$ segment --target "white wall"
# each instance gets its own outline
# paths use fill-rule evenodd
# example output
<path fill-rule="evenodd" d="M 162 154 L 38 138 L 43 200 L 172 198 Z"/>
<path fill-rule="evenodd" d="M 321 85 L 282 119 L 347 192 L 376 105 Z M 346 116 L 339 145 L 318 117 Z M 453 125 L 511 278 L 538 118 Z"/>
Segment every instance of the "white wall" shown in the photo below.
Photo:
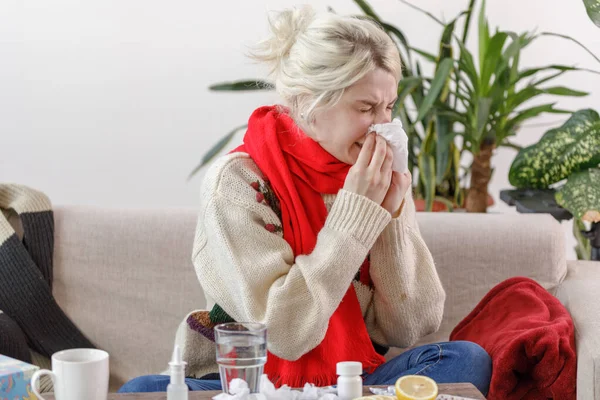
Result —
<path fill-rule="evenodd" d="M 121 207 L 176 207 L 197 205 L 201 174 L 188 182 L 186 177 L 206 150 L 231 128 L 245 122 L 255 106 L 277 101 L 273 93 L 220 94 L 207 91 L 208 84 L 225 80 L 264 77 L 265 69 L 250 62 L 243 55 L 244 49 L 266 34 L 266 12 L 298 4 L 292 0 L 233 1 L 80 0 L 3 0 L 0 5 L 0 180 L 30 185 L 47 193 L 55 204 L 88 204 Z M 600 30 L 588 20 L 581 0 L 488 0 L 488 14 L 491 24 L 519 32 L 535 28 L 539 31 L 550 30 L 575 36 L 600 56 Z M 426 49 L 435 49 L 441 30 L 430 20 L 396 0 L 371 0 L 373 7 L 383 18 L 398 25 L 414 45 Z M 554 63 L 571 64 L 600 69 L 600 65 L 574 44 L 554 38 L 543 38 L 531 46 L 523 58 L 523 64 L 531 66 Z M 560 107 L 574 109 L 590 107 L 600 110 L 600 76 L 575 72 L 564 76 L 561 85 L 595 92 L 582 99 L 557 99 Z M 515 152 L 501 149 L 494 158 L 495 173 L 490 191 L 496 198 L 500 189 L 508 187 L 507 171 Z M 542 117 L 524 128 L 516 141 L 524 145 L 536 141 L 550 125 L 560 123 L 564 118 L 553 115 Z M 467 0 L 418 0 L 419 5 L 449 20 L 467 4 Z M 337 13 L 357 13 L 358 9 L 351 0 L 311 1 L 314 6 L 324 11 L 329 4 Z M 512 211 L 499 203 L 492 211 Z M 476 30 L 472 30 L 471 46 L 476 45 Z"/>

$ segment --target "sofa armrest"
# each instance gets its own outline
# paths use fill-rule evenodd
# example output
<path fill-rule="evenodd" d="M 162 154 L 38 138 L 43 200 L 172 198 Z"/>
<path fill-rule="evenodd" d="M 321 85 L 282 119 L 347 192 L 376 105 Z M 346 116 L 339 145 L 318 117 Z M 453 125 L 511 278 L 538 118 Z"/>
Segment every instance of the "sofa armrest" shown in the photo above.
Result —
<path fill-rule="evenodd" d="M 577 351 L 577 400 L 600 399 L 600 303 L 597 298 L 600 293 L 600 262 L 585 261 L 570 261 L 568 265 L 568 272 L 566 278 L 558 287 L 555 295 L 568 310 L 574 322 Z"/>

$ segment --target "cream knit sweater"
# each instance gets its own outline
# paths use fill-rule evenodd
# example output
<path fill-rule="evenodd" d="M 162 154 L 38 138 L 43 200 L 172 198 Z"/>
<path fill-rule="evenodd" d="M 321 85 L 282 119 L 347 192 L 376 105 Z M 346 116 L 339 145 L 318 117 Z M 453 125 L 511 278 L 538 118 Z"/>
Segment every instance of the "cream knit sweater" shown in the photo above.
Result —
<path fill-rule="evenodd" d="M 354 284 L 368 330 L 373 341 L 384 346 L 407 347 L 413 345 L 419 338 L 437 330 L 442 318 L 445 295 L 430 253 L 420 234 L 415 217 L 415 210 L 411 195 L 407 195 L 403 212 L 393 220 L 389 212 L 367 198 L 342 189 L 337 195 L 323 195 L 329 213 L 324 226 L 318 235 L 316 246 L 311 254 L 294 257 L 291 248 L 283 238 L 278 215 L 256 188 L 267 186 L 263 174 L 246 153 L 235 153 L 219 158 L 206 173 L 201 192 L 201 205 L 192 256 L 198 278 L 204 290 L 209 311 L 216 303 L 235 320 L 261 322 L 267 325 L 269 351 L 283 359 L 295 360 L 318 345 L 325 336 L 329 320 L 350 285 Z M 189 327 L 184 318 L 177 332 L 176 343 L 183 347 L 184 358 L 188 363 L 186 375 L 199 377 L 209 372 L 217 372 L 214 343 Z M 353 279 L 370 252 L 372 288 Z"/>

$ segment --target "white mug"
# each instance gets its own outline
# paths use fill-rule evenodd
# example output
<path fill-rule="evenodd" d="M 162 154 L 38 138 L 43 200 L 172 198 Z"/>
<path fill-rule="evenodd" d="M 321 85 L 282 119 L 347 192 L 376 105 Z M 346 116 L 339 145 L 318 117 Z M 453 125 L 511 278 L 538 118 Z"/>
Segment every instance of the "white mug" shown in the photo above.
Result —
<path fill-rule="evenodd" d="M 52 355 L 52 371 L 44 369 L 35 372 L 31 380 L 31 386 L 34 393 L 40 400 L 45 400 L 38 391 L 37 386 L 38 381 L 41 376 L 47 374 L 51 376 L 54 386 L 54 395 L 56 400 L 106 400 L 108 395 L 109 367 L 109 354 L 103 350 L 83 348 L 79 349 L 71 349 L 58 352 Z"/>

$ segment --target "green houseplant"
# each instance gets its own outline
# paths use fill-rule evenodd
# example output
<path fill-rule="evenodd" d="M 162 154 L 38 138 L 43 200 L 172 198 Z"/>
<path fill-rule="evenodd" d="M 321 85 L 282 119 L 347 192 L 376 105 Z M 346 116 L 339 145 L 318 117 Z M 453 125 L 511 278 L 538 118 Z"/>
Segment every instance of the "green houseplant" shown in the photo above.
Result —
<path fill-rule="evenodd" d="M 411 47 L 404 33 L 395 26 L 381 19 L 365 0 L 354 0 L 366 16 L 378 22 L 398 45 L 404 67 L 404 76 L 398 86 L 398 101 L 392 115 L 401 118 L 409 137 L 409 168 L 414 174 L 417 170 L 419 179 L 415 182 L 415 198 L 424 200 L 426 210 L 432 210 L 436 201 L 445 208 L 464 207 L 469 211 L 486 211 L 488 197 L 487 188 L 491 175 L 490 159 L 495 148 L 502 146 L 516 147 L 508 139 L 516 134 L 521 123 L 542 113 L 567 112 L 555 108 L 553 103 L 532 107 L 526 107 L 527 102 L 541 95 L 582 96 L 588 94 L 559 86 L 549 86 L 548 82 L 565 73 L 579 68 L 563 65 L 554 65 L 525 69 L 520 68 L 519 59 L 522 50 L 539 36 L 555 34 L 547 33 L 538 34 L 505 32 L 497 31 L 492 35 L 485 17 L 485 2 L 481 6 L 478 23 L 479 37 L 479 53 L 476 58 L 467 48 L 466 43 L 476 0 L 470 0 L 468 8 L 448 23 L 444 23 L 431 14 L 403 1 L 406 4 L 424 13 L 442 26 L 442 34 L 435 54 Z M 273 90 L 273 86 L 267 82 L 256 80 L 246 80 L 211 85 L 211 91 Z M 204 157 L 192 175 L 209 162 L 245 125 L 241 125 L 223 137 Z M 433 63 L 434 69 L 433 77 L 422 74 L 422 62 Z M 473 164 L 467 166 L 461 165 L 464 152 L 473 153 Z M 456 22 L 464 18 L 463 30 L 460 38 L 455 32 Z M 470 191 L 465 190 L 464 179 L 470 174 Z"/>
<path fill-rule="evenodd" d="M 453 34 L 455 20 L 445 24 L 429 13 L 411 5 L 443 26 L 443 36 L 449 33 L 453 40 L 445 42 L 447 54 L 458 54 L 449 69 L 442 68 L 441 55 L 437 57 L 418 50 L 428 61 L 436 63 L 435 74 L 431 81 L 431 89 L 441 80 L 445 80 L 444 89 L 448 93 L 418 107 L 417 120 L 429 116 L 429 121 L 437 125 L 437 137 L 430 139 L 428 131 L 423 142 L 427 144 L 435 141 L 435 147 L 454 145 L 452 140 L 444 140 L 444 136 L 462 136 L 462 147 L 459 152 L 469 151 L 473 156 L 473 163 L 466 170 L 470 172 L 470 184 L 465 204 L 467 211 L 482 212 L 487 209 L 487 189 L 491 176 L 491 157 L 495 148 L 501 146 L 516 147 L 509 140 L 524 122 L 543 113 L 564 113 L 569 111 L 554 108 L 555 102 L 529 107 L 528 102 L 542 95 L 567 96 L 583 96 L 588 93 L 548 84 L 561 75 L 576 68 L 563 65 L 552 65 L 543 67 L 523 69 L 519 64 L 521 52 L 535 40 L 543 36 L 557 36 L 572 40 L 568 37 L 551 33 L 534 34 L 526 32 L 521 34 L 496 30 L 492 35 L 485 17 L 485 0 L 481 5 L 478 21 L 478 53 L 475 57 L 466 47 L 466 38 L 474 2 L 471 2 L 469 9 L 458 16 L 466 18 L 462 39 Z M 439 171 L 448 168 L 444 157 L 435 157 L 424 145 L 420 154 L 426 153 L 429 165 L 437 164 L 435 170 Z M 450 148 L 437 149 L 436 156 L 454 149 Z M 429 168 L 420 168 L 420 172 L 428 172 Z M 433 181 L 432 176 L 426 181 Z"/>
<path fill-rule="evenodd" d="M 555 197 L 558 204 L 569 211 L 575 217 L 574 233 L 578 243 L 576 250 L 579 258 L 589 259 L 589 241 L 581 236 L 584 221 L 600 223 L 600 116 L 595 110 L 585 109 L 575 113 L 560 127 L 547 131 L 538 142 L 521 150 L 514 159 L 509 172 L 509 180 L 512 185 L 518 188 L 546 189 L 558 185 Z"/>
<path fill-rule="evenodd" d="M 584 3 L 586 8 L 587 13 L 591 20 L 599 27 L 600 27 L 600 0 L 583 0 Z"/>

